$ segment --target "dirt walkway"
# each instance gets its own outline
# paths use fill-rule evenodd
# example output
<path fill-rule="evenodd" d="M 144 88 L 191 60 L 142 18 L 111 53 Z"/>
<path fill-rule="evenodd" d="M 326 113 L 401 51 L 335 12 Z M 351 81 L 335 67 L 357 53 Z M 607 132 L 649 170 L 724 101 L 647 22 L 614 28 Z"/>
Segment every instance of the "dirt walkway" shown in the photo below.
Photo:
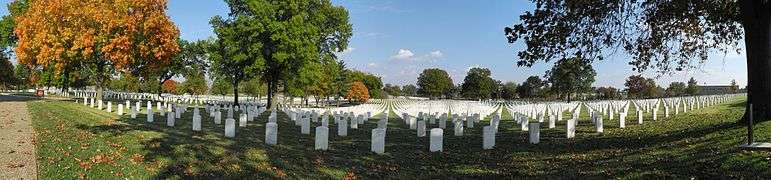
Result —
<path fill-rule="evenodd" d="M 36 179 L 37 171 L 34 134 L 31 119 L 25 102 L 33 99 L 27 97 L 9 96 L 0 95 L 0 179 Z"/>

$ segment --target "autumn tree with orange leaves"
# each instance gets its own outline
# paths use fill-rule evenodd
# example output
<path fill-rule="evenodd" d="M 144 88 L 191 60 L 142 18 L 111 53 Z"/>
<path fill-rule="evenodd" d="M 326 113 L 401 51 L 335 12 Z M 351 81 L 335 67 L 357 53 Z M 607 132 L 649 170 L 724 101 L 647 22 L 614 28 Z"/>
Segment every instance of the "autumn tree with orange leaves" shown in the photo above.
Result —
<path fill-rule="evenodd" d="M 177 87 L 178 83 L 176 81 L 172 80 L 168 80 L 164 82 L 162 87 L 164 92 L 172 94 L 177 94 Z"/>
<path fill-rule="evenodd" d="M 366 86 L 360 81 L 356 81 L 352 83 L 351 82 L 350 88 L 347 93 L 346 98 L 350 102 L 363 102 L 361 103 L 367 102 L 370 97 L 369 92 Z"/>
<path fill-rule="evenodd" d="M 101 98 L 102 88 L 113 73 L 122 72 L 129 72 L 137 74 L 151 74 L 156 70 L 168 65 L 171 60 L 179 51 L 177 41 L 179 31 L 166 14 L 166 0 L 59 0 L 55 1 L 41 0 L 29 0 L 29 8 L 24 14 L 15 19 L 16 25 L 14 32 L 18 38 L 18 44 L 15 50 L 19 63 L 35 67 L 54 67 L 57 76 L 74 71 L 89 71 L 97 87 L 97 98 Z"/>

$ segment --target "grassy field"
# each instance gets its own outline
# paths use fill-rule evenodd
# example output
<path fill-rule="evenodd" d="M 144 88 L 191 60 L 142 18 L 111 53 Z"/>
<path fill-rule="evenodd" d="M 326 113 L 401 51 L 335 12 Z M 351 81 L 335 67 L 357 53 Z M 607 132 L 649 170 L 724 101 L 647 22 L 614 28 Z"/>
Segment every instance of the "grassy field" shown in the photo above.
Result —
<path fill-rule="evenodd" d="M 606 120 L 605 134 L 596 134 L 585 113 L 579 122 L 576 138 L 565 139 L 565 121 L 558 122 L 555 129 L 542 128 L 540 145 L 527 144 L 527 132 L 522 132 L 505 110 L 494 150 L 483 150 L 481 133 L 484 122 L 466 130 L 461 138 L 453 135 L 451 122 L 445 132 L 444 153 L 429 153 L 429 137 L 419 138 L 392 112 L 386 139 L 386 155 L 377 155 L 369 151 L 371 130 L 376 126 L 376 119 L 372 119 L 358 129 L 349 129 L 347 137 L 336 136 L 337 128 L 330 124 L 330 151 L 313 151 L 313 127 L 310 135 L 300 135 L 300 127 L 294 125 L 284 113 L 279 113 L 279 146 L 269 146 L 264 144 L 266 122 L 268 113 L 264 113 L 246 127 L 237 127 L 237 136 L 232 139 L 224 137 L 224 125 L 217 125 L 203 112 L 203 131 L 194 133 L 191 129 L 192 109 L 178 119 L 176 127 L 166 127 L 164 117 L 155 114 L 155 123 L 146 123 L 144 113 L 134 120 L 127 115 L 122 116 L 64 101 L 43 101 L 29 102 L 37 137 L 39 176 L 44 179 L 57 179 L 75 177 L 102 179 L 109 178 L 168 178 L 172 179 L 193 178 L 221 178 L 225 179 L 256 178 L 340 179 L 351 176 L 368 179 L 386 177 L 406 179 L 452 177 L 490 178 L 495 177 L 536 177 L 657 178 L 661 177 L 680 178 L 698 177 L 709 178 L 771 178 L 770 152 L 740 151 L 737 146 L 745 141 L 746 127 L 734 122 L 743 114 L 743 99 L 727 103 L 664 119 L 662 112 L 657 122 L 646 118 L 645 125 L 637 125 L 634 112 L 627 117 L 627 129 L 618 129 L 618 119 Z M 755 126 L 757 140 L 771 142 L 771 122 L 764 122 Z"/>

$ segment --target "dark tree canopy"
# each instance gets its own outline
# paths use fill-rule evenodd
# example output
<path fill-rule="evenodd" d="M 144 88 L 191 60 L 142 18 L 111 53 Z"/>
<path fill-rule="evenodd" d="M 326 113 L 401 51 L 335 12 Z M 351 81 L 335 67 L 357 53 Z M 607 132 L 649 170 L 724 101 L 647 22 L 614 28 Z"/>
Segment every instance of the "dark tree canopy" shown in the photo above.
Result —
<path fill-rule="evenodd" d="M 461 95 L 466 98 L 479 99 L 489 99 L 493 96 L 497 89 L 496 80 L 492 79 L 490 70 L 486 68 L 480 68 L 476 67 L 469 70 L 461 86 Z"/>
<path fill-rule="evenodd" d="M 685 94 L 686 87 L 685 83 L 681 82 L 672 82 L 666 90 L 666 95 L 669 96 L 681 96 Z"/>
<path fill-rule="evenodd" d="M 619 90 L 613 87 L 600 87 L 596 89 L 596 91 L 598 94 L 600 99 L 615 99 L 620 97 Z"/>
<path fill-rule="evenodd" d="M 627 93 L 628 97 L 633 98 L 649 98 L 658 97 L 664 92 L 663 88 L 657 86 L 654 79 L 649 78 L 645 78 L 640 75 L 634 75 L 629 77 L 628 77 L 625 83 Z"/>
<path fill-rule="evenodd" d="M 551 84 L 551 90 L 555 91 L 559 94 L 564 95 L 563 97 L 567 98 L 567 102 L 571 100 L 570 96 L 574 93 L 586 92 L 591 90 L 591 85 L 595 80 L 596 73 L 589 60 L 576 57 L 574 58 L 560 59 L 552 68 L 552 69 L 546 72 L 547 81 Z"/>
<path fill-rule="evenodd" d="M 454 89 L 454 85 L 452 80 L 447 72 L 443 70 L 436 68 L 432 68 L 428 69 L 424 69 L 422 73 L 419 76 L 417 80 L 418 91 L 417 93 L 425 97 L 434 98 L 443 97 L 441 96 L 449 97 Z"/>
<path fill-rule="evenodd" d="M 653 67 L 663 72 L 693 67 L 698 62 L 706 61 L 710 52 L 722 52 L 737 51 L 743 33 L 739 19 L 739 7 L 737 3 L 728 3 L 724 0 L 660 1 L 652 0 L 630 1 L 621 0 L 601 1 L 557 0 L 532 0 L 537 5 L 534 10 L 523 13 L 520 17 L 521 23 L 505 28 L 505 34 L 511 44 L 520 39 L 528 47 L 518 52 L 519 66 L 530 66 L 539 61 L 547 61 L 578 56 L 593 60 L 601 60 L 611 53 L 621 49 L 633 57 L 630 63 L 639 72 Z"/>
<path fill-rule="evenodd" d="M 350 88 L 350 83 L 357 82 L 361 82 L 365 85 L 368 90 L 370 98 L 382 98 L 383 95 L 382 90 L 383 86 L 382 79 L 378 76 L 370 74 L 365 72 L 354 70 L 350 70 L 347 74 L 348 85 Z"/>
<path fill-rule="evenodd" d="M 732 79 L 730 83 L 730 93 L 737 93 L 739 89 L 739 87 L 735 79 Z"/>
<path fill-rule="evenodd" d="M 399 85 L 385 84 L 384 88 L 383 86 L 383 91 L 385 91 L 388 95 L 395 96 L 400 96 L 402 95 L 401 91 L 401 87 L 397 86 Z"/>
<path fill-rule="evenodd" d="M 511 100 L 516 98 L 517 96 L 517 90 L 518 86 L 516 83 L 512 82 L 506 82 L 506 83 L 502 85 L 500 92 L 501 92 L 500 95 L 502 99 Z"/>
<path fill-rule="evenodd" d="M 403 96 L 417 96 L 417 91 L 418 91 L 416 86 L 411 84 L 408 84 L 403 86 L 401 91 Z"/>
<path fill-rule="evenodd" d="M 748 85 L 748 104 L 754 104 L 756 114 L 761 120 L 771 116 L 771 79 L 771 42 L 771 5 L 771 1 L 763 0 L 635 0 L 631 1 L 619 0 L 593 1 L 575 0 L 531 0 L 535 5 L 535 9 L 525 12 L 519 16 L 520 21 L 509 27 L 504 27 L 504 33 L 510 44 L 521 40 L 525 48 L 517 51 L 519 66 L 530 66 L 538 62 L 579 56 L 594 60 L 602 60 L 617 52 L 624 52 L 632 57 L 629 63 L 633 70 L 642 71 L 654 68 L 660 74 L 692 68 L 707 60 L 710 53 L 724 53 L 745 50 L 747 59 Z M 738 47 L 743 40 L 744 48 Z M 749 116 L 745 113 L 744 120 Z"/>
<path fill-rule="evenodd" d="M 517 88 L 517 92 L 520 98 L 532 98 L 537 97 L 543 93 L 544 89 L 543 89 L 546 84 L 546 83 L 537 76 L 530 76 Z"/>
<path fill-rule="evenodd" d="M 0 52 L 0 89 L 10 89 L 11 86 L 15 85 L 17 81 L 15 76 L 14 73 L 13 66 L 9 59 L 5 54 L 5 53 Z"/>
<path fill-rule="evenodd" d="M 697 95 L 700 93 L 701 87 L 699 86 L 697 81 L 692 77 L 691 77 L 687 83 L 687 88 L 686 86 L 685 93 L 686 93 L 690 95 Z"/>
<path fill-rule="evenodd" d="M 238 58 L 254 67 L 255 72 L 245 74 L 258 74 L 268 85 L 268 107 L 273 107 L 273 94 L 278 92 L 279 83 L 283 83 L 285 92 L 298 92 L 292 90 L 305 90 L 304 87 L 295 87 L 297 80 L 295 76 L 302 75 L 300 84 L 307 85 L 308 80 L 314 73 L 307 72 L 310 66 L 315 66 L 327 61 L 337 59 L 334 53 L 344 51 L 352 34 L 352 26 L 349 22 L 348 12 L 345 8 L 334 5 L 328 0 L 308 0 L 290 1 L 268 0 L 226 0 L 230 9 L 229 18 L 226 19 L 215 17 L 211 23 L 216 27 L 218 23 L 227 28 L 217 33 L 227 35 L 230 42 L 226 43 L 230 52 L 239 52 L 232 58 Z"/>

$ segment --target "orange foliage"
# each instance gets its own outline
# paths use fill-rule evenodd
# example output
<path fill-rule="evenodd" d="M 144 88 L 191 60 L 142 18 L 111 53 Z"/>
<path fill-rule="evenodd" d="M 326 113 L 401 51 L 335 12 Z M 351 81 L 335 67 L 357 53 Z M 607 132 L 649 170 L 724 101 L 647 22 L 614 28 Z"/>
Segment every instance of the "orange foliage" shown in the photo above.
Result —
<path fill-rule="evenodd" d="M 349 101 L 366 102 L 367 102 L 370 97 L 369 94 L 367 87 L 360 81 L 356 81 L 351 84 L 351 85 L 345 98 L 349 100 Z"/>
<path fill-rule="evenodd" d="M 162 87 L 164 92 L 170 93 L 172 94 L 176 94 L 177 92 L 177 82 L 173 80 L 168 80 L 164 82 Z"/>
<path fill-rule="evenodd" d="M 158 68 L 168 65 L 174 55 L 179 52 L 177 40 L 180 32 L 165 13 L 166 7 L 166 0 L 31 0 L 28 9 L 25 14 L 15 19 L 16 25 L 14 32 L 19 38 L 15 52 L 20 63 L 35 66 L 54 66 L 58 72 L 75 61 L 85 61 L 90 63 L 107 60 L 118 70 L 130 68 L 136 61 L 144 61 L 150 67 Z"/>

